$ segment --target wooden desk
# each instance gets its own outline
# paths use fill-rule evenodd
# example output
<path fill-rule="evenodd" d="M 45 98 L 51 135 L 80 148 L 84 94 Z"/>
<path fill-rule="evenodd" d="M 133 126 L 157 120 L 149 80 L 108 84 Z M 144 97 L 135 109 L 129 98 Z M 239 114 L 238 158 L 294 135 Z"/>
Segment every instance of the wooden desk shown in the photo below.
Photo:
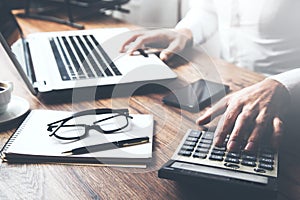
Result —
<path fill-rule="evenodd" d="M 187 128 L 200 129 L 194 122 L 201 113 L 194 114 L 161 104 L 162 97 L 167 93 L 162 92 L 110 99 L 102 99 L 92 102 L 69 103 L 49 105 L 43 103 L 29 92 L 15 68 L 7 66 L 1 66 L 0 79 L 12 80 L 15 86 L 13 94 L 27 99 L 30 103 L 32 109 L 49 109 L 74 111 L 97 107 L 129 107 L 131 113 L 149 113 L 154 115 L 155 122 L 155 141 L 153 155 L 153 161 L 147 169 L 132 169 L 86 166 L 71 166 L 50 164 L 9 165 L 3 162 L 0 167 L 0 199 L 187 199 L 188 192 L 181 187 L 175 182 L 157 178 L 157 171 L 172 155 Z M 185 62 L 177 56 L 168 63 L 177 73 L 181 82 L 192 82 L 203 77 L 210 80 L 222 81 L 230 86 L 234 91 L 262 80 L 263 76 L 234 66 L 225 62 L 215 59 L 211 59 L 200 51 L 191 50 L 182 55 L 186 60 L 194 62 Z M 278 199 L 300 199 L 300 190 L 299 186 L 300 180 L 299 172 L 300 168 L 300 160 L 296 157 L 296 162 L 291 162 L 294 155 L 292 150 L 284 152 L 280 173 L 281 185 Z M 18 19 L 26 34 L 39 31 L 74 30 L 70 27 L 53 23 L 28 19 Z M 113 27 L 129 26 L 116 20 L 102 18 L 80 23 L 84 24 L 86 28 Z M 0 132 L 0 145 L 3 146 L 15 129 Z"/>

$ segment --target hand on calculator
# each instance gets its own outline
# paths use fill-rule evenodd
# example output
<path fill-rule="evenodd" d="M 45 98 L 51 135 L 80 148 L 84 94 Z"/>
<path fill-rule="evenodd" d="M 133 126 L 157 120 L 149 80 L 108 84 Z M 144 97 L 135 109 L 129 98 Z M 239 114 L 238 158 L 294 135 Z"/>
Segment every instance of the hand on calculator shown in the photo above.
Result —
<path fill-rule="evenodd" d="M 225 97 L 201 116 L 196 122 L 200 125 L 206 124 L 219 115 L 224 113 L 219 122 L 215 134 L 214 145 L 219 146 L 223 144 L 226 137 L 230 133 L 230 137 L 227 146 L 227 150 L 234 150 L 239 148 L 243 148 L 247 151 L 254 151 L 258 146 L 261 138 L 265 137 L 267 133 L 273 133 L 269 136 L 271 144 L 274 148 L 278 147 L 283 131 L 283 119 L 285 114 L 288 110 L 288 106 L 290 103 L 290 95 L 286 88 L 280 83 L 271 79 L 266 79 L 256 84 L 229 95 Z M 241 144 L 245 137 L 247 140 L 245 146 L 241 147 Z"/>

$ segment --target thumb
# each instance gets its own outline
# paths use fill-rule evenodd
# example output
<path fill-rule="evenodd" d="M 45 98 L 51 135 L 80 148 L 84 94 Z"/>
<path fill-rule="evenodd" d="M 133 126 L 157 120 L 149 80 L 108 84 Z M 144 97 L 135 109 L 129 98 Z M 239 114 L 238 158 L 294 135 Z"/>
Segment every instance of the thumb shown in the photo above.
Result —
<path fill-rule="evenodd" d="M 183 48 L 177 40 L 176 40 L 172 42 L 171 42 L 169 46 L 160 53 L 160 59 L 164 61 L 165 61 L 171 58 L 174 54 L 175 53 L 176 53 L 182 50 Z"/>
<path fill-rule="evenodd" d="M 162 61 L 166 61 L 172 57 L 173 53 L 170 51 L 166 49 L 162 51 L 161 52 L 159 56 Z"/>

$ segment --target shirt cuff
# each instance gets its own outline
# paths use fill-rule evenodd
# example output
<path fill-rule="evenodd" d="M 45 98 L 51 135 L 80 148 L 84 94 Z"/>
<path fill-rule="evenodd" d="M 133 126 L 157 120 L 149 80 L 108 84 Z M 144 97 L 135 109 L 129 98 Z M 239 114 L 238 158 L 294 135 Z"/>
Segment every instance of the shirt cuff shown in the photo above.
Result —
<path fill-rule="evenodd" d="M 296 111 L 299 112 L 300 110 L 300 68 L 296 68 L 298 69 L 291 70 L 277 75 L 275 75 L 267 78 L 275 80 L 281 83 L 286 87 L 289 92 L 291 99 L 291 107 L 292 111 Z"/>

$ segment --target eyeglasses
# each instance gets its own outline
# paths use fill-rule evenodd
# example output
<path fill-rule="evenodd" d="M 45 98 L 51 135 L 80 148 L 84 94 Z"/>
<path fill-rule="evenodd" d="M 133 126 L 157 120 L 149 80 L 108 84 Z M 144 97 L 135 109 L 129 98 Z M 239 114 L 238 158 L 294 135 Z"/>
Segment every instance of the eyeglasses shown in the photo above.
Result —
<path fill-rule="evenodd" d="M 83 138 L 87 136 L 90 130 L 95 130 L 101 133 L 106 134 L 111 134 L 116 133 L 124 129 L 129 126 L 129 119 L 134 118 L 131 116 L 129 116 L 128 109 L 111 109 L 106 108 L 102 109 L 95 109 L 78 112 L 69 117 L 53 122 L 47 125 L 48 126 L 47 131 L 51 132 L 50 137 L 54 136 L 55 137 L 62 140 L 78 140 Z"/>

